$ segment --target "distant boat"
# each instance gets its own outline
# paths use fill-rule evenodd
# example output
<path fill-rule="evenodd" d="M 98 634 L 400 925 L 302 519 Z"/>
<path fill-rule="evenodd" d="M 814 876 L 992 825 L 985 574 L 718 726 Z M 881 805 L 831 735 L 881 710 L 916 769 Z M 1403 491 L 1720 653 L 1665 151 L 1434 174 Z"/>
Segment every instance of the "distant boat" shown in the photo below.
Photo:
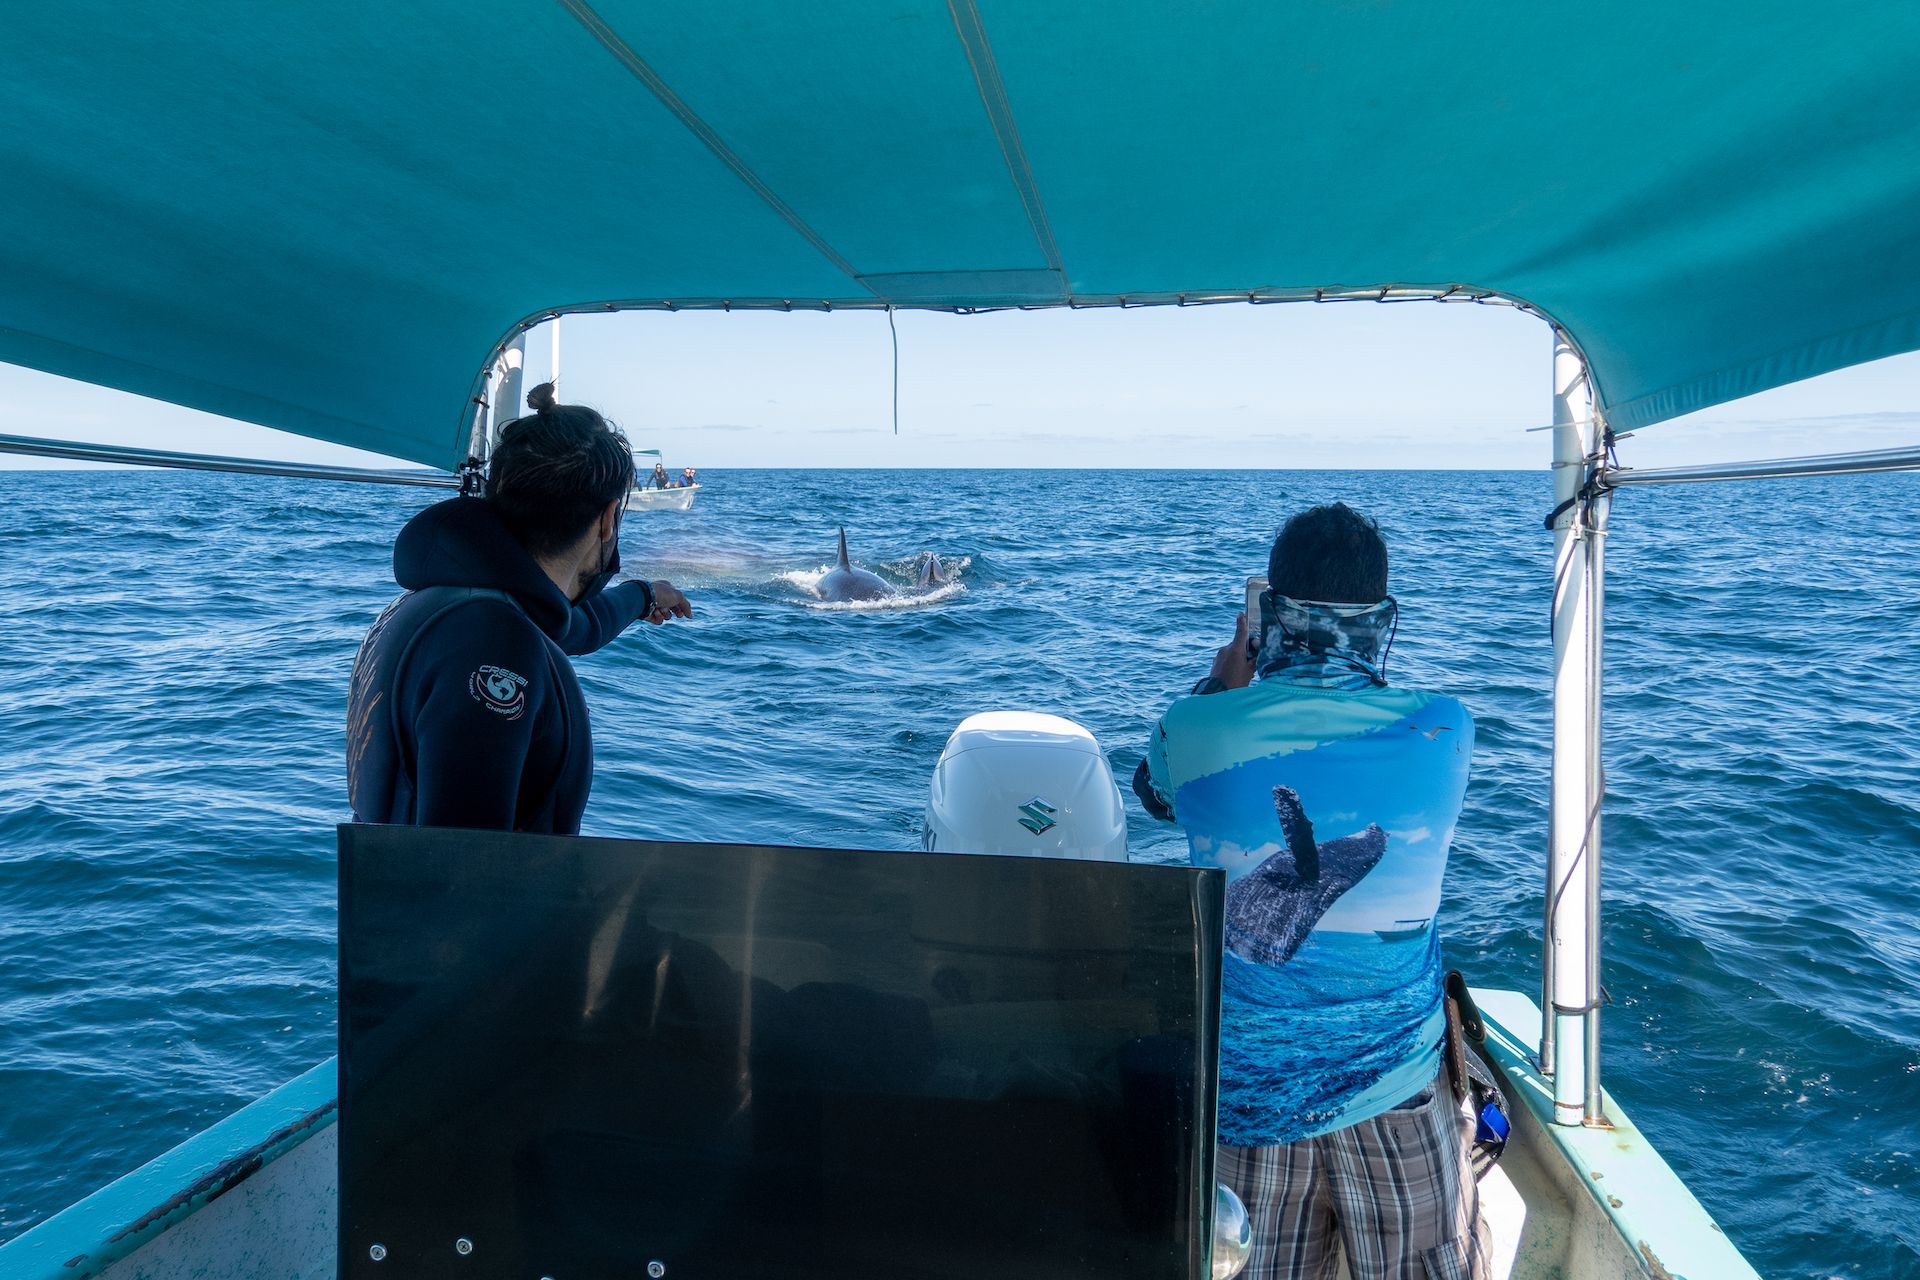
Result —
<path fill-rule="evenodd" d="M 1413 919 L 1403 919 L 1395 921 L 1396 928 L 1373 931 L 1379 939 L 1386 942 L 1396 942 L 1418 937 L 1428 932 L 1432 923 L 1432 917 Z"/>
<path fill-rule="evenodd" d="M 689 510 L 700 487 L 696 485 L 671 488 L 634 488 L 630 494 L 629 510 Z"/>
<path fill-rule="evenodd" d="M 646 449 L 634 449 L 636 481 L 629 498 L 628 510 L 689 510 L 700 487 L 699 483 L 663 488 L 649 487 L 650 464 L 661 461 L 660 450 Z"/>

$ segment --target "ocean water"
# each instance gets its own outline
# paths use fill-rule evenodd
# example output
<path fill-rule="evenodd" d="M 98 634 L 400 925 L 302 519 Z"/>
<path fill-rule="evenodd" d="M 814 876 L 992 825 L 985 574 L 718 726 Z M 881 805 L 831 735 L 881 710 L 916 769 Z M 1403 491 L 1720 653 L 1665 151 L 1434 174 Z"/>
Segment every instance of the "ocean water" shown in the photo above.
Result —
<path fill-rule="evenodd" d="M 633 515 L 623 543 L 628 565 L 685 586 L 699 611 L 693 623 L 640 629 L 581 663 L 600 764 L 588 831 L 658 837 L 914 847 L 930 766 L 962 716 L 991 707 L 1058 710 L 1090 725 L 1125 776 L 1166 702 L 1204 671 L 1278 520 L 1302 505 L 1340 497 L 1378 515 L 1389 537 L 1402 617 L 1392 674 L 1460 696 L 1478 717 L 1478 745 L 1439 920 L 1447 958 L 1479 983 L 1536 989 L 1546 807 L 1549 550 L 1546 473 L 713 472 L 693 512 Z M 0 762 L 0 1238 L 10 1237 L 328 1055 L 333 1038 L 333 824 L 346 816 L 341 766 L 345 677 L 362 632 L 391 595 L 389 542 L 430 491 L 185 474 L 0 472 L 0 652 L 6 656 Z M 1896 475 L 1622 493 L 1609 542 L 1605 1080 L 1767 1276 L 1920 1277 L 1920 566 L 1911 544 L 1920 483 Z M 828 564 L 842 522 L 856 559 L 905 579 L 927 548 L 960 562 L 959 582 L 937 598 L 881 610 L 813 608 L 804 586 Z M 1184 841 L 1134 810 L 1134 857 L 1175 860 Z"/>

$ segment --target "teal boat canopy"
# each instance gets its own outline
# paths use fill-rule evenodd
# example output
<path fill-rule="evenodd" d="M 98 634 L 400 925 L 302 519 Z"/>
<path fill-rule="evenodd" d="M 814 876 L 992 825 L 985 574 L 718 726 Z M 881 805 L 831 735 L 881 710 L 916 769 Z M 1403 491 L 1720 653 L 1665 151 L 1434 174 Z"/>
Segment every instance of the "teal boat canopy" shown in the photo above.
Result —
<path fill-rule="evenodd" d="M 0 51 L 0 359 L 439 467 L 464 457 L 480 370 L 504 335 L 553 311 L 618 307 L 999 307 L 1359 296 L 1518 300 L 1564 327 L 1586 354 L 1611 423 L 1623 430 L 1920 344 L 1920 7 L 1907 0 L 1565 0 L 1183 0 L 822 0 L 408 0 L 187 0 L 159 7 L 67 0 L 11 7 Z"/>

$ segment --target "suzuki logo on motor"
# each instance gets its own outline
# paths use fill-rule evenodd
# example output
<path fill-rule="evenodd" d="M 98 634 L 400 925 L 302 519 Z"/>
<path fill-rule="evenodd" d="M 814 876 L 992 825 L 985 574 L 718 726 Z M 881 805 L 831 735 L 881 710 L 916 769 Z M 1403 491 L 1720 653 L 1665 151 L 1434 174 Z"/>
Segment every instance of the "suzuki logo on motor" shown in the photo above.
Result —
<path fill-rule="evenodd" d="M 1020 813 L 1025 815 L 1018 820 L 1020 825 L 1036 836 L 1044 833 L 1056 825 L 1053 815 L 1057 812 L 1056 808 L 1041 798 L 1036 797 L 1020 807 Z"/>

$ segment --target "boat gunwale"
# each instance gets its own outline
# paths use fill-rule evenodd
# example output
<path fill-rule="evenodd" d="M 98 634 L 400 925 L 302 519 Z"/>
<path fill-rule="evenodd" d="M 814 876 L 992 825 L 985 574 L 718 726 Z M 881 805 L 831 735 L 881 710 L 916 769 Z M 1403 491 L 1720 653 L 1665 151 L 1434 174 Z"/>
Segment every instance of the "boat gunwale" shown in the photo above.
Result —
<path fill-rule="evenodd" d="M 1539 1149 L 1533 1154 L 1543 1165 L 1556 1158 L 1569 1169 L 1647 1275 L 1662 1280 L 1712 1276 L 1717 1280 L 1760 1280 L 1759 1273 L 1609 1092 L 1602 1095 L 1608 1125 L 1565 1126 L 1554 1121 L 1554 1081 L 1540 1073 L 1533 1047 L 1538 1044 L 1542 1016 L 1533 1000 L 1521 992 L 1474 987 L 1469 990 L 1487 1028 L 1479 1050 L 1503 1079 L 1509 1112 L 1523 1107 L 1553 1150 Z"/>
<path fill-rule="evenodd" d="M 201 1208 L 233 1190 L 335 1122 L 338 1116 L 337 1061 L 331 1057 L 1 1245 L 0 1272 L 11 1280 L 78 1280 L 101 1274 Z"/>

